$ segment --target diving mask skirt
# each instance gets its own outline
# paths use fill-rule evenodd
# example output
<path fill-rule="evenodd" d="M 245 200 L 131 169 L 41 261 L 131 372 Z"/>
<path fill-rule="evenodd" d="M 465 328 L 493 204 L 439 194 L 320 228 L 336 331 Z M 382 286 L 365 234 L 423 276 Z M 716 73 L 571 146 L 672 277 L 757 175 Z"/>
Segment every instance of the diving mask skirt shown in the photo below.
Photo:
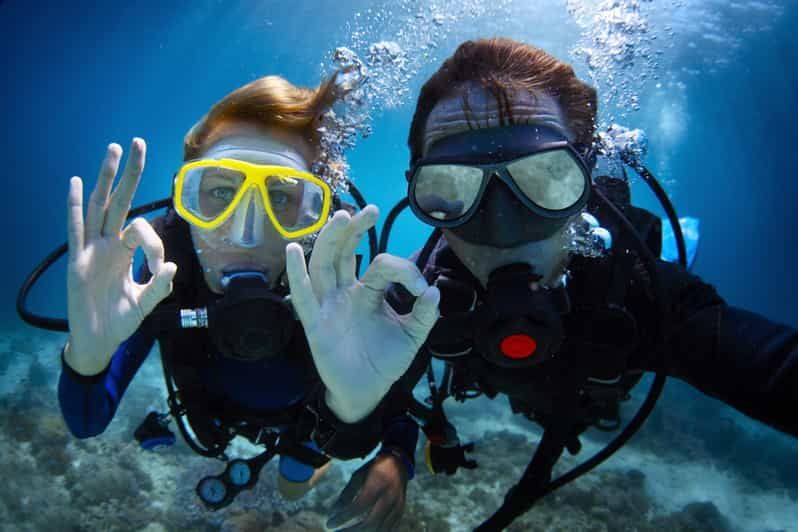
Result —
<path fill-rule="evenodd" d="M 463 240 L 476 244 L 507 248 L 548 238 L 563 226 L 572 215 L 582 210 L 588 201 L 591 183 L 589 170 L 581 155 L 561 133 L 547 126 L 530 124 L 467 131 L 444 137 L 434 142 L 423 157 L 412 166 L 408 195 L 410 206 L 417 217 L 429 225 L 449 229 Z"/>
<path fill-rule="evenodd" d="M 248 211 L 263 211 L 281 236 L 287 239 L 297 238 L 319 231 L 328 217 L 331 205 L 331 191 L 328 185 L 309 172 L 288 166 L 255 163 L 231 158 L 206 158 L 185 163 L 175 177 L 174 199 L 175 209 L 182 218 L 198 227 L 211 230 L 218 227 L 232 216 L 239 207 Z"/>

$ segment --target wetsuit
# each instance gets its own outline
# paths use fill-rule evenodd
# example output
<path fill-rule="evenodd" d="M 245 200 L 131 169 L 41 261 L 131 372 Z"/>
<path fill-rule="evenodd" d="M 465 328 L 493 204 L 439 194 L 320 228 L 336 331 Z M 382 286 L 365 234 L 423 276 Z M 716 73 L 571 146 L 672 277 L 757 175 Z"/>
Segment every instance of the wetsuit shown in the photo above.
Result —
<path fill-rule="evenodd" d="M 618 370 L 626 374 L 660 369 L 670 376 L 684 380 L 704 393 L 722 401 L 751 417 L 792 435 L 798 436 L 798 415 L 793 407 L 798 404 L 798 331 L 788 326 L 775 323 L 759 315 L 727 305 L 712 286 L 677 265 L 658 261 L 658 274 L 670 301 L 671 326 L 665 342 L 656 343 L 653 338 L 660 319 L 650 286 L 639 271 L 632 275 L 622 303 L 636 322 L 637 340 L 629 352 L 620 358 L 614 358 L 612 353 L 585 349 L 580 336 L 585 325 L 564 317 L 565 339 L 555 360 L 528 368 L 502 368 L 492 364 L 473 351 L 465 356 L 445 359 L 454 369 L 454 382 L 492 395 L 506 393 L 515 412 L 545 415 L 553 407 L 548 391 L 558 392 L 550 381 L 551 375 L 568 371 L 576 365 L 585 366 L 585 376 L 603 380 L 612 379 Z M 599 271 L 589 259 L 582 259 L 580 264 L 573 263 L 567 286 L 573 312 L 601 306 L 606 295 L 596 288 L 602 285 Z M 442 238 L 431 255 L 424 270 L 425 276 L 432 282 L 441 272 L 478 283 Z M 394 304 L 400 309 L 410 303 Z"/>

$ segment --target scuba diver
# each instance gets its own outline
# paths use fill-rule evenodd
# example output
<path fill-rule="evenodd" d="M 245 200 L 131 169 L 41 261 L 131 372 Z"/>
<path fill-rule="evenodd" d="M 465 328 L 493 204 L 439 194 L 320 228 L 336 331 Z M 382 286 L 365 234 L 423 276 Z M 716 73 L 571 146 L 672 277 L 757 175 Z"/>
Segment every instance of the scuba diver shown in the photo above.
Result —
<path fill-rule="evenodd" d="M 595 142 L 596 90 L 579 80 L 571 67 L 536 47 L 504 38 L 463 42 L 424 85 L 418 99 L 408 139 L 411 156 L 407 197 L 389 214 L 379 248 L 384 251 L 393 219 L 408 203 L 417 218 L 435 229 L 415 261 L 429 282 L 440 288 L 440 317 L 418 357 L 445 362 L 441 381 L 429 367 L 430 397 L 426 404 L 418 400 L 410 410 L 425 425 L 427 466 L 434 472 L 454 473 L 459 467 L 477 467 L 468 455 L 474 445 L 461 443 L 442 406 L 447 396 L 462 401 L 482 394 L 490 398 L 505 393 L 513 410 L 542 426 L 544 433 L 523 476 L 507 495 L 501 507 L 476 530 L 502 530 L 545 495 L 591 469 L 620 447 L 644 421 L 669 375 L 684 380 L 697 389 L 778 430 L 798 436 L 798 415 L 785 405 L 798 405 L 798 331 L 726 304 L 713 287 L 687 272 L 684 241 L 671 205 L 664 204 L 679 239 L 681 265 L 659 260 L 662 244 L 660 218 L 630 203 L 630 188 L 625 176 L 596 173 L 596 163 L 609 152 Z M 619 405 L 645 372 L 656 372 L 651 392 L 627 427 L 599 454 L 563 476 L 552 479 L 552 468 L 566 449 L 573 455 L 580 451 L 579 436 L 591 426 L 611 432 L 621 428 Z M 414 297 L 398 286 L 388 297 L 398 311 L 407 311 Z M 651 173 L 626 153 L 623 159 L 667 201 Z"/>
<path fill-rule="evenodd" d="M 377 208 L 365 205 L 354 215 L 343 209 L 330 216 L 334 206 L 345 206 L 325 181 L 318 130 L 320 116 L 342 95 L 334 76 L 314 89 L 299 88 L 277 75 L 255 80 L 225 96 L 188 132 L 184 140 L 184 163 L 174 177 L 172 202 L 158 202 L 169 210 L 151 223 L 141 217 L 124 226 L 145 164 L 145 142 L 135 138 L 117 186 L 111 190 L 123 154 L 118 144 L 109 145 L 84 220 L 82 179 L 72 177 L 68 200 L 68 341 L 63 349 L 58 395 L 64 419 L 76 438 L 101 435 L 113 417 L 123 395 L 157 339 L 168 392 L 169 414 L 151 413 L 135 433 L 144 448 L 175 441 L 168 425 L 173 419 L 190 447 L 202 455 L 226 461 L 224 472 L 201 479 L 195 490 L 206 507 L 214 511 L 231 503 L 240 491 L 253 487 L 264 464 L 279 454 L 279 489 L 287 499 L 298 499 L 314 485 L 332 458 L 347 459 L 366 456 L 381 442 L 377 455 L 354 474 L 347 488 L 358 492 L 368 511 L 354 518 L 355 526 L 392 529 L 401 518 L 408 479 L 413 478 L 417 425 L 403 413 L 406 407 L 389 388 L 398 387 L 437 318 L 438 289 L 428 285 L 412 262 L 385 255 L 375 258 L 359 280 L 355 250 L 362 236 L 377 222 Z M 398 282 L 419 299 L 412 312 L 397 315 L 384 301 L 385 289 Z M 250 459 L 230 458 L 225 450 L 236 435 L 264 448 L 262 453 Z M 24 310 L 24 294 L 20 312 L 29 323 L 58 328 Z M 144 251 L 145 264 L 134 276 L 133 259 L 138 248 Z"/>

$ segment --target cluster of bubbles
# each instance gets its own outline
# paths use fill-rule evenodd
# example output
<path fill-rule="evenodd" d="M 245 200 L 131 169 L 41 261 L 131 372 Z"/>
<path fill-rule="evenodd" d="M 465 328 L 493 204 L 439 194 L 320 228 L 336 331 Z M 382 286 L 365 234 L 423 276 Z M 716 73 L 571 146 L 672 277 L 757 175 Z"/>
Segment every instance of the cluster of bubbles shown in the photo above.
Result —
<path fill-rule="evenodd" d="M 349 168 L 344 153 L 372 133 L 372 118 L 383 110 L 399 107 L 407 102 L 412 80 L 421 68 L 438 58 L 437 47 L 468 19 L 476 19 L 506 8 L 513 0 L 471 0 L 464 3 L 453 0 L 434 1 L 425 5 L 415 0 L 402 1 L 357 13 L 348 28 L 350 42 L 334 49 L 321 67 L 324 75 L 333 77 L 338 102 L 321 117 L 319 129 L 323 157 L 313 169 L 328 182 L 336 193 L 348 191 Z M 612 108 L 620 109 L 622 119 L 627 112 L 639 109 L 639 94 L 648 78 L 657 79 L 658 59 L 663 50 L 653 48 L 657 37 L 648 21 L 643 5 L 652 0 L 597 0 L 593 2 L 566 0 L 567 10 L 581 29 L 582 38 L 571 51 L 572 57 L 585 60 L 591 82 L 598 90 L 612 123 L 615 119 Z M 608 174 L 625 178 L 622 159 L 639 161 L 645 153 L 647 142 L 643 132 L 613 124 L 600 134 L 599 149 L 610 166 L 614 166 Z M 611 236 L 592 216 L 583 212 L 566 230 L 566 249 L 573 253 L 590 257 L 602 256 L 611 246 Z"/>
<path fill-rule="evenodd" d="M 334 75 L 333 81 L 335 94 L 338 102 L 321 116 L 318 131 L 320 138 L 321 155 L 313 167 L 313 172 L 324 180 L 336 194 L 348 191 L 348 181 L 349 167 L 343 154 L 356 143 L 358 135 L 367 136 L 359 127 L 362 118 L 349 112 L 344 106 L 363 108 L 364 102 L 359 101 L 361 93 L 358 89 L 366 79 L 365 67 L 356 55 L 348 49 L 338 48 L 336 52 L 336 59 L 342 66 Z"/>
<path fill-rule="evenodd" d="M 612 122 L 604 131 L 598 133 L 599 152 L 602 156 L 602 160 L 606 162 L 609 167 L 606 175 L 617 177 L 623 177 L 622 165 L 624 161 L 633 166 L 641 164 L 648 150 L 648 139 L 644 131 L 638 128 L 632 129 Z"/>
<path fill-rule="evenodd" d="M 599 222 L 594 216 L 587 212 L 582 212 L 576 219 L 569 224 L 565 231 L 565 244 L 564 248 L 569 252 L 573 254 L 591 258 L 598 258 L 604 256 L 607 251 L 612 247 L 612 237 L 610 232 L 605 228 L 600 226 Z"/>
<path fill-rule="evenodd" d="M 566 8 L 581 30 L 581 37 L 570 53 L 573 58 L 583 60 L 586 65 L 591 84 L 597 89 L 602 107 L 607 110 L 606 118 L 610 124 L 599 132 L 596 146 L 598 153 L 598 170 L 601 175 L 626 180 L 625 162 L 633 165 L 641 162 L 647 151 L 648 143 L 645 133 L 639 129 L 632 129 L 616 124 L 616 120 L 626 118 L 629 112 L 640 110 L 639 96 L 649 79 L 658 79 L 659 58 L 664 54 L 662 41 L 649 21 L 645 4 L 652 0 L 598 0 L 592 3 L 581 0 L 566 0 Z M 574 254 L 595 258 L 603 256 L 612 246 L 611 235 L 593 216 L 584 212 L 567 227 L 565 235 L 565 249 Z M 665 32 L 670 37 L 674 36 L 672 30 L 666 27 Z"/>
<path fill-rule="evenodd" d="M 345 46 L 337 47 L 321 65 L 322 73 L 327 76 L 333 75 L 339 98 L 335 105 L 322 116 L 319 129 L 322 152 L 321 159 L 314 169 L 337 192 L 347 192 L 349 168 L 343 154 L 355 145 L 359 138 L 365 138 L 372 134 L 372 118 L 383 110 L 398 107 L 407 103 L 410 95 L 411 82 L 421 68 L 438 58 L 437 47 L 458 27 L 462 27 L 464 21 L 484 16 L 487 12 L 509 4 L 512 0 L 497 0 L 490 2 L 483 0 L 438 0 L 427 3 L 410 0 L 402 0 L 356 13 L 348 28 L 350 42 Z"/>
<path fill-rule="evenodd" d="M 642 129 L 631 129 L 613 122 L 603 131 L 599 133 L 597 145 L 598 153 L 597 165 L 593 175 L 601 175 L 611 179 L 627 181 L 625 165 L 635 166 L 641 163 L 647 152 L 648 146 L 648 140 Z M 566 228 L 564 248 L 572 254 L 593 258 L 602 257 L 612 247 L 612 237 L 608 230 L 600 226 L 595 217 L 584 211 Z"/>
<path fill-rule="evenodd" d="M 662 45 L 654 46 L 658 39 L 657 33 L 649 22 L 643 5 L 652 0 L 600 0 L 592 6 L 582 0 L 566 0 L 567 9 L 582 31 L 581 39 L 571 50 L 572 57 L 585 60 L 591 81 L 600 94 L 602 103 L 609 111 L 611 121 L 616 119 L 612 109 L 619 109 L 619 118 L 625 118 L 628 112 L 640 110 L 639 95 L 649 78 L 658 79 L 658 59 L 664 52 Z M 670 37 L 674 36 L 672 30 L 665 28 L 666 34 Z"/>

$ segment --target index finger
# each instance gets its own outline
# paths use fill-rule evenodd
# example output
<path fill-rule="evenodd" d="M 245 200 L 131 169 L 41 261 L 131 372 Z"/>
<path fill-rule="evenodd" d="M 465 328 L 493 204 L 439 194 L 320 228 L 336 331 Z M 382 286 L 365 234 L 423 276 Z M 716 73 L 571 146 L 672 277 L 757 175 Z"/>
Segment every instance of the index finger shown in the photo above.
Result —
<path fill-rule="evenodd" d="M 370 307 L 375 307 L 381 304 L 384 298 L 384 291 L 393 283 L 401 283 L 413 296 L 420 296 L 428 287 L 427 282 L 416 266 L 410 261 L 385 253 L 380 253 L 369 266 L 360 280 L 361 284 L 371 290 L 366 292 L 366 304 Z"/>
<path fill-rule="evenodd" d="M 354 283 L 356 279 L 356 261 L 355 252 L 364 233 L 374 226 L 379 215 L 379 211 L 375 205 L 368 205 L 362 210 L 354 216 L 353 216 L 342 240 L 336 262 L 336 267 L 339 286 L 348 286 Z"/>
<path fill-rule="evenodd" d="M 288 280 L 292 304 L 302 324 L 306 331 L 317 319 L 320 310 L 307 271 L 304 254 L 301 246 L 296 243 L 289 243 L 286 247 L 286 272 Z"/>
<path fill-rule="evenodd" d="M 315 242 L 311 256 L 309 268 L 311 276 L 311 282 L 315 292 L 319 298 L 325 297 L 329 292 L 337 287 L 337 272 L 335 266 L 335 259 L 341 240 L 344 236 L 351 219 L 350 215 L 346 211 L 338 210 L 323 228 Z"/>

